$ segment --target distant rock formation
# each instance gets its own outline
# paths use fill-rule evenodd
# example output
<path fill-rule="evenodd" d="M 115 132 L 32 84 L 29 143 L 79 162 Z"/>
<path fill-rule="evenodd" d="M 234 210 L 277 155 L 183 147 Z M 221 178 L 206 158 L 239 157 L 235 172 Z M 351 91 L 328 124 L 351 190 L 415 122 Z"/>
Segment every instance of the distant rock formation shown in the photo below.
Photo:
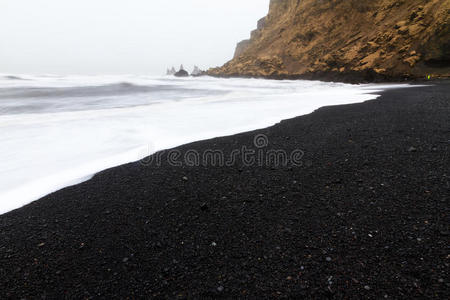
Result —
<path fill-rule="evenodd" d="M 444 0 L 308 0 L 270 0 L 269 14 L 258 22 L 257 29 L 252 31 L 250 39 L 238 43 L 233 59 L 221 67 L 210 69 L 207 73 L 214 76 L 233 76 L 283 78 L 329 79 L 349 81 L 345 77 L 360 78 L 360 81 L 393 80 L 408 78 L 440 77 L 450 77 L 450 0 Z"/>
<path fill-rule="evenodd" d="M 166 75 L 174 75 L 176 72 L 175 68 L 173 66 L 171 69 L 167 69 Z"/>
<path fill-rule="evenodd" d="M 192 76 L 199 76 L 203 74 L 204 72 L 205 71 L 200 70 L 198 66 L 194 66 L 194 68 L 192 72 L 191 73 Z"/>
<path fill-rule="evenodd" d="M 185 70 L 184 69 L 183 65 L 181 65 L 180 68 L 180 70 L 174 74 L 174 76 L 179 77 L 188 77 L 189 75 L 189 73 Z"/>

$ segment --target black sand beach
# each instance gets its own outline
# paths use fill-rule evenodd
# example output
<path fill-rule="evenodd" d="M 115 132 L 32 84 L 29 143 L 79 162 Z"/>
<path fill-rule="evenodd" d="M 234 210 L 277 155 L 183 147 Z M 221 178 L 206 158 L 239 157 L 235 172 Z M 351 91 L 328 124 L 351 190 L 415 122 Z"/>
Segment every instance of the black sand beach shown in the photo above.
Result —
<path fill-rule="evenodd" d="M 244 147 L 264 152 L 275 149 L 291 153 L 297 149 L 304 153 L 299 164 L 289 162 L 285 165 L 244 163 L 240 156 L 232 166 L 172 166 L 167 161 L 168 150 L 153 156 L 154 160 L 129 164 L 101 172 L 89 181 L 57 192 L 18 210 L 0 216 L 0 299 L 149 298 L 288 298 L 402 299 L 425 298 L 445 299 L 450 297 L 450 215 L 450 81 L 441 81 L 432 86 L 386 91 L 379 99 L 365 103 L 321 108 L 312 114 L 285 121 L 267 129 L 180 146 L 179 151 L 195 150 L 202 154 L 206 149 L 220 150 L 227 154 Z M 254 144 L 254 136 L 267 135 L 269 146 L 258 148 Z"/>

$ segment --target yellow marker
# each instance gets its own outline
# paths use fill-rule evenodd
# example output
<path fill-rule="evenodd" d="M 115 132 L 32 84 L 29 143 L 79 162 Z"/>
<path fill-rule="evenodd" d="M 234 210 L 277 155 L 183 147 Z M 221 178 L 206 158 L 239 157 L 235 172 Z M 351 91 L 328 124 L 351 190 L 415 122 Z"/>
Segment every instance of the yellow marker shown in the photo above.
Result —
<path fill-rule="evenodd" d="M 429 81 L 431 79 L 431 75 L 428 75 L 427 78 Z"/>

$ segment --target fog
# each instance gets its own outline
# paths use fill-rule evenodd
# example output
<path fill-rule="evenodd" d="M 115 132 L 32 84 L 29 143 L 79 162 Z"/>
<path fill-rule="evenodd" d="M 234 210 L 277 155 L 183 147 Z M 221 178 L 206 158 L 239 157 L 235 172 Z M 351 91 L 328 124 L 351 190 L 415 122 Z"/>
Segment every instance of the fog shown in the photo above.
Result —
<path fill-rule="evenodd" d="M 178 67 L 182 62 L 190 72 L 194 64 L 204 69 L 223 64 L 233 56 L 236 43 L 243 39 L 248 38 L 251 30 L 255 29 L 257 20 L 268 13 L 269 0 L 230 0 L 224 1 L 210 0 L 33 0 L 0 0 L 0 73 L 27 74 L 144 74 L 159 75 L 165 73 L 166 68 L 173 66 Z"/>

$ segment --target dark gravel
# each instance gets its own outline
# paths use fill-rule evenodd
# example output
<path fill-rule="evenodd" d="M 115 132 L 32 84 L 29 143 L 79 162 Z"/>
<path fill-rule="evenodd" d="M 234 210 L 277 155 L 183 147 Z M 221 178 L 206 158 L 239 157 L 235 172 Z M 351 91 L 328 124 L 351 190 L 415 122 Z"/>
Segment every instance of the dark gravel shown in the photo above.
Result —
<path fill-rule="evenodd" d="M 359 104 L 321 108 L 312 114 L 286 121 L 268 129 L 184 145 L 179 151 L 217 149 L 229 153 L 244 146 L 254 150 L 253 140 L 256 134 L 266 134 L 270 144 L 261 150 L 278 149 L 290 152 L 296 149 L 304 151 L 301 166 L 252 165 L 244 166 L 241 159 L 232 166 L 170 166 L 166 161 L 167 151 L 159 154 L 163 165 L 157 166 L 156 160 L 129 164 L 101 172 L 88 182 L 61 190 L 25 207 L 0 216 L 0 298 L 156 298 L 259 298 L 264 297 L 381 299 L 450 298 L 450 221 L 449 212 L 450 190 L 450 81 L 442 81 L 435 86 L 387 91 L 377 100 Z"/>

